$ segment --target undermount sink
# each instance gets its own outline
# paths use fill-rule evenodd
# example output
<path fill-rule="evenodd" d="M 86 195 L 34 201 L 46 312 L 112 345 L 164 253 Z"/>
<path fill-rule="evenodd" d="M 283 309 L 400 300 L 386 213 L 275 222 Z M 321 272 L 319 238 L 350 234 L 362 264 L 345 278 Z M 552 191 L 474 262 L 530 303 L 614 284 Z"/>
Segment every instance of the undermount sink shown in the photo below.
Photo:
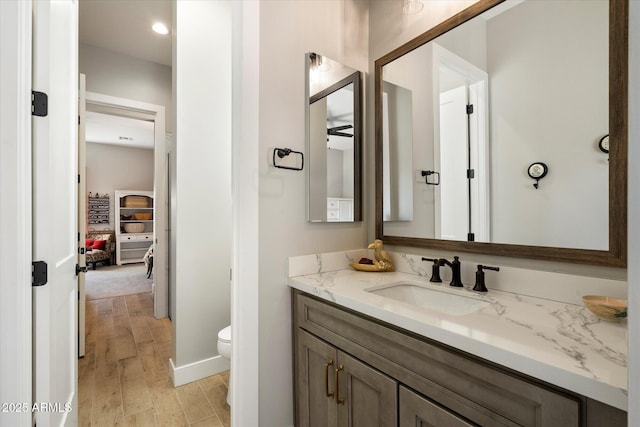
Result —
<path fill-rule="evenodd" d="M 401 281 L 372 287 L 365 289 L 365 291 L 404 303 L 419 307 L 437 311 L 449 315 L 460 316 L 470 314 L 482 309 L 491 305 L 491 303 L 480 298 L 469 295 L 463 295 L 459 293 L 463 290 L 456 290 L 432 289 L 423 284 L 411 282 Z"/>

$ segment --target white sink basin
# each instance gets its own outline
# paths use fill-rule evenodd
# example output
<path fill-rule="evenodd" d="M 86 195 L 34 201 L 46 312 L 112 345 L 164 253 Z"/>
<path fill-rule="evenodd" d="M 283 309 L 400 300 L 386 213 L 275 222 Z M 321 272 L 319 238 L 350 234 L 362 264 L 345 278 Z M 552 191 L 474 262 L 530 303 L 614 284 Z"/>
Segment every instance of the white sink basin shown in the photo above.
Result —
<path fill-rule="evenodd" d="M 421 283 L 407 282 L 403 281 L 381 285 L 365 289 L 365 291 L 411 305 L 437 311 L 445 314 L 457 316 L 467 315 L 482 309 L 491 305 L 491 303 L 474 296 L 461 294 L 462 290 L 433 289 Z"/>

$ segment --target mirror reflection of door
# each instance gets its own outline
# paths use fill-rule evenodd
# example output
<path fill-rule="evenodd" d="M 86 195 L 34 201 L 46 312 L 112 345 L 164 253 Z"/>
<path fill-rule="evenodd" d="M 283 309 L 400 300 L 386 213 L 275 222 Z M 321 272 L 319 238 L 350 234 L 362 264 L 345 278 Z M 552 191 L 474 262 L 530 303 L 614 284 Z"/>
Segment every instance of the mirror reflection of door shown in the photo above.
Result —
<path fill-rule="evenodd" d="M 440 119 L 435 121 L 434 149 L 435 169 L 440 172 L 440 185 L 434 188 L 435 238 L 451 240 L 489 242 L 490 238 L 489 192 L 488 137 L 487 91 L 488 81 L 487 73 L 440 46 L 434 45 L 434 68 L 438 74 L 434 81 L 439 94 L 437 113 Z"/>

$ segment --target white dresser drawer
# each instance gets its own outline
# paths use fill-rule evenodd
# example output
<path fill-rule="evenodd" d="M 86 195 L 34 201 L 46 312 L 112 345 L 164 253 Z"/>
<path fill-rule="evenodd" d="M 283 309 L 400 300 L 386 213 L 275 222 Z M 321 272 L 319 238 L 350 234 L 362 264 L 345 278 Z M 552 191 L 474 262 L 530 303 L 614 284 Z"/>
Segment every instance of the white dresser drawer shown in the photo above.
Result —
<path fill-rule="evenodd" d="M 128 241 L 152 241 L 153 239 L 153 234 L 122 234 L 121 237 L 121 241 L 125 242 Z"/>

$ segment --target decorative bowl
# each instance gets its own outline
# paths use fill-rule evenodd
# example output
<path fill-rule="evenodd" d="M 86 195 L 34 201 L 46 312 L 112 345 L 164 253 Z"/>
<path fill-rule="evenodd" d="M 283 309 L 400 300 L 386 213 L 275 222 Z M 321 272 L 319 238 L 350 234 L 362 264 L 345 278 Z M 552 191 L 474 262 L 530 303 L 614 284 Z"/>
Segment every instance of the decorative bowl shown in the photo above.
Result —
<path fill-rule="evenodd" d="M 619 321 L 622 319 L 627 317 L 627 300 L 623 299 L 604 296 L 592 295 L 583 296 L 583 302 L 588 309 L 601 319 L 609 321 Z"/>
<path fill-rule="evenodd" d="M 124 223 L 124 228 L 127 233 L 142 233 L 144 230 L 144 223 L 126 223 L 125 225 Z"/>

